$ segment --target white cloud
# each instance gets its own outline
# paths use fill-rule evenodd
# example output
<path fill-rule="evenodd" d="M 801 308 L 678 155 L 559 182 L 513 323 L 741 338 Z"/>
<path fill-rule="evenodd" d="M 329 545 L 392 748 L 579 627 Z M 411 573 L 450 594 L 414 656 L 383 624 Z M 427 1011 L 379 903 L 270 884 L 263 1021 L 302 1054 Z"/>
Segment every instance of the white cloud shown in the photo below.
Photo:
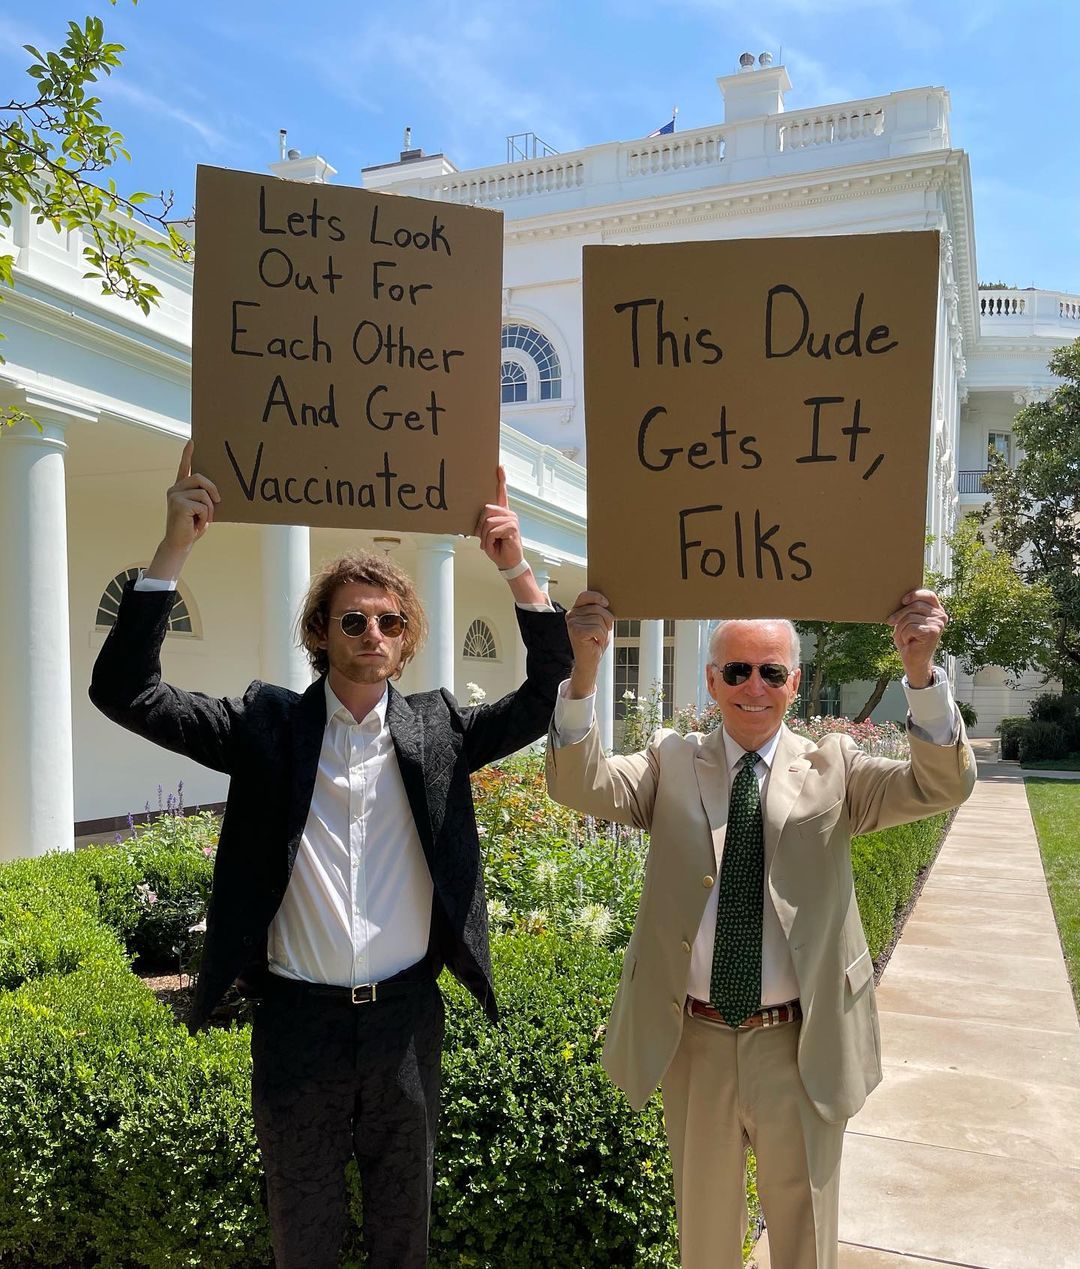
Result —
<path fill-rule="evenodd" d="M 226 134 L 204 119 L 200 118 L 173 102 L 131 82 L 129 78 L 111 78 L 100 85 L 101 96 L 123 101 L 177 123 L 195 133 L 204 145 L 219 152 L 232 148 L 232 141 Z"/>

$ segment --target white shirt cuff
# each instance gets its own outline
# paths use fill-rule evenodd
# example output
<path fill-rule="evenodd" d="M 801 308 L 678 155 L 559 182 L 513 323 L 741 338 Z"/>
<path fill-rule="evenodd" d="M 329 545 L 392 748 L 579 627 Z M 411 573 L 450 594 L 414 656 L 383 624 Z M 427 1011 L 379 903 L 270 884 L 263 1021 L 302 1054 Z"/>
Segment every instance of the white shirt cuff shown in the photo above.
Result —
<path fill-rule="evenodd" d="M 154 592 L 175 591 L 177 587 L 177 579 L 170 579 L 150 578 L 145 576 L 145 570 L 139 569 L 139 576 L 135 581 L 133 589 L 137 591 Z"/>
<path fill-rule="evenodd" d="M 524 611 L 537 612 L 555 612 L 554 607 L 550 600 L 544 603 L 528 603 L 516 602 L 516 606 Z"/>
<path fill-rule="evenodd" d="M 915 735 L 933 744 L 942 746 L 954 744 L 958 735 L 959 717 L 944 670 L 933 666 L 934 684 L 920 689 L 912 688 L 905 675 L 902 682 L 909 709 L 909 726 Z"/>
<path fill-rule="evenodd" d="M 556 747 L 564 747 L 578 743 L 586 737 L 591 729 L 595 715 L 595 691 L 586 697 L 578 698 L 567 697 L 569 678 L 560 683 L 552 723 Z"/>

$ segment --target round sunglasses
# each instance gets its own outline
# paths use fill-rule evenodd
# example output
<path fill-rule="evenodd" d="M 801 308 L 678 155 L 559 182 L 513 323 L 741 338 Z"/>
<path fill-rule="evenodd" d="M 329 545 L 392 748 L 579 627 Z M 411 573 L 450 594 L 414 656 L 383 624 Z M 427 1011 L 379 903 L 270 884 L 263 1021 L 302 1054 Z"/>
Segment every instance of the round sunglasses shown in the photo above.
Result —
<path fill-rule="evenodd" d="M 394 612 L 387 612 L 370 619 L 364 612 L 352 611 L 329 619 L 339 623 L 343 634 L 351 638 L 363 637 L 370 621 L 375 621 L 380 632 L 387 637 L 394 638 L 402 635 L 408 623 L 405 615 Z"/>
<path fill-rule="evenodd" d="M 757 664 L 741 661 L 732 661 L 718 667 L 724 682 L 729 686 L 738 686 L 748 681 L 756 667 L 762 680 L 767 685 L 774 688 L 782 687 L 795 671 L 779 663 L 765 663 Z"/>

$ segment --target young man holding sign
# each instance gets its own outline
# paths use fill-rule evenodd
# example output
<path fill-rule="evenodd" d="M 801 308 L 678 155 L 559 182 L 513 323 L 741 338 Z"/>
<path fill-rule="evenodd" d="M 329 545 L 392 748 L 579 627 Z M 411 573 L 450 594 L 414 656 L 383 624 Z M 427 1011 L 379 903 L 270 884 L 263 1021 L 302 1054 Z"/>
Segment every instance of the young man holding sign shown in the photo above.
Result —
<path fill-rule="evenodd" d="M 868 757 L 848 737 L 831 735 L 818 744 L 793 734 L 782 722 L 800 684 L 798 635 L 789 621 L 724 621 L 712 633 L 706 678 L 723 725 L 710 735 L 657 731 L 641 754 L 605 757 L 592 711 L 597 671 L 614 622 L 605 597 L 584 591 L 566 618 L 576 662 L 571 677 L 560 689 L 548 755 L 548 783 L 553 798 L 586 813 L 635 825 L 652 833 L 646 877 L 604 1048 L 604 1066 L 637 1109 L 661 1086 L 676 1191 L 682 1263 L 688 1269 L 738 1269 L 746 1230 L 745 1149 L 752 1145 L 774 1269 L 836 1269 L 839 1165 L 845 1125 L 882 1077 L 871 960 L 854 895 L 850 850 L 852 836 L 927 816 L 963 802 L 975 784 L 975 761 L 943 674 L 932 662 L 947 616 L 932 591 L 917 590 L 889 618 L 906 674 L 910 761 Z"/>
<path fill-rule="evenodd" d="M 445 689 L 402 696 L 391 685 L 423 640 L 426 619 L 410 578 L 383 556 L 357 553 L 332 562 L 314 579 L 299 623 L 301 638 L 319 677 L 303 695 L 255 681 L 239 699 L 215 699 L 163 684 L 159 656 L 181 565 L 213 520 L 219 492 L 211 481 L 190 471 L 190 443 L 168 497 L 166 534 L 143 577 L 125 590 L 115 625 L 96 662 L 90 697 L 109 717 L 138 734 L 230 775 L 202 963 L 188 1027 L 198 1031 L 232 982 L 257 1001 L 252 1039 L 254 1118 L 268 1181 L 269 1210 L 277 1269 L 328 1269 L 337 1266 L 346 1222 L 345 1163 L 355 1155 L 362 1179 L 365 1246 L 372 1269 L 402 1269 L 426 1264 L 444 1010 L 436 979 L 445 964 L 496 1020 L 481 864 L 469 773 L 538 739 L 549 724 L 558 683 L 572 667 L 564 619 L 538 587 L 523 555 L 517 517 L 508 507 L 504 473 L 499 469 L 496 502 L 486 505 L 476 529 L 483 549 L 509 581 L 528 654 L 526 683 L 494 704 L 463 709 Z"/>

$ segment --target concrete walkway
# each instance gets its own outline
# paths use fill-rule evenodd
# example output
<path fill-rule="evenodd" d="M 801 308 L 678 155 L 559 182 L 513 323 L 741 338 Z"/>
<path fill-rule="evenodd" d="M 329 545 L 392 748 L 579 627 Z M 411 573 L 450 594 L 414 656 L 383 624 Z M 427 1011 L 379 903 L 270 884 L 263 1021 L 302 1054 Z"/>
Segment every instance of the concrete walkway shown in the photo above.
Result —
<path fill-rule="evenodd" d="M 1059 944 L 1021 774 L 1016 765 L 981 760 L 977 789 L 959 813 L 878 989 L 885 1080 L 848 1128 L 844 1156 L 840 1221 L 841 1269 L 930 1269 L 944 1265 L 983 1269 L 1080 1269 L 1080 1028 Z M 760 1269 L 771 1265 L 765 1238 L 754 1255 Z"/>

